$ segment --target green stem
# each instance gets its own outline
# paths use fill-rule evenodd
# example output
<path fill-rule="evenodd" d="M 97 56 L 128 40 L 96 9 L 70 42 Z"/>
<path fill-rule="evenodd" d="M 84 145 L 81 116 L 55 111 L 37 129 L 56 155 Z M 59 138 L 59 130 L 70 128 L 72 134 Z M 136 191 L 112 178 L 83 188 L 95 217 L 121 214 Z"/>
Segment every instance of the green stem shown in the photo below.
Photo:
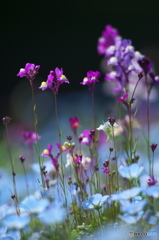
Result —
<path fill-rule="evenodd" d="M 57 127 L 59 140 L 60 146 L 60 147 L 62 146 L 61 135 L 62 134 L 60 128 L 59 124 L 58 115 L 57 95 L 55 93 L 54 96 L 54 100 L 55 114 Z M 61 178 L 60 176 L 61 182 L 62 187 L 65 200 L 66 204 L 67 207 L 67 202 L 66 191 L 65 186 L 64 173 L 63 164 L 62 157 L 62 153 L 61 151 L 60 158 L 60 164 L 61 162 L 60 166 L 61 170 L 61 176 L 62 174 Z"/>
<path fill-rule="evenodd" d="M 10 146 L 9 142 L 8 129 L 7 125 L 5 125 L 6 127 L 5 126 L 6 134 L 6 140 L 9 156 L 9 158 L 10 162 L 12 171 L 13 185 L 14 193 L 16 202 L 15 200 L 15 202 L 16 210 L 17 214 L 21 212 L 20 211 L 18 207 L 18 200 L 17 189 L 16 185 L 15 176 L 16 175 L 15 172 L 13 160 L 11 154 Z"/>
<path fill-rule="evenodd" d="M 114 132 L 114 127 L 112 126 L 113 140 L 114 149 L 115 153 L 115 158 L 116 166 L 116 170 L 117 182 L 117 186 L 119 192 L 119 184 L 118 180 L 119 182 L 118 171 L 117 158 L 116 148 L 116 144 Z"/>

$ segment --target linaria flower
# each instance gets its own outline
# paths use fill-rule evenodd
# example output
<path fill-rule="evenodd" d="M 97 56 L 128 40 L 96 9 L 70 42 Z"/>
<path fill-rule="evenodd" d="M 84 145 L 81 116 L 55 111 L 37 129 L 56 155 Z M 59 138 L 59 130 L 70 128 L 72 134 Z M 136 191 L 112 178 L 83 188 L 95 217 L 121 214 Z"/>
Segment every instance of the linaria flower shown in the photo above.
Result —
<path fill-rule="evenodd" d="M 144 169 L 144 167 L 142 166 L 140 166 L 136 163 L 134 163 L 129 166 L 125 166 L 127 167 L 120 166 L 120 168 L 118 170 L 119 173 L 122 177 L 130 179 L 137 178 L 138 178 Z"/>
<path fill-rule="evenodd" d="M 27 132 L 23 132 L 22 135 L 24 139 L 24 143 L 30 145 L 35 144 L 33 143 L 37 143 L 37 139 L 38 141 L 41 137 L 34 132 L 33 132 L 25 131 Z"/>
<path fill-rule="evenodd" d="M 91 136 L 90 130 L 86 130 L 88 129 L 84 130 L 82 134 L 80 134 L 78 138 L 80 143 L 81 144 L 90 145 L 92 141 Z"/>
<path fill-rule="evenodd" d="M 105 54 L 107 49 L 115 44 L 116 39 L 119 38 L 119 34 L 117 29 L 113 28 L 111 25 L 107 25 L 106 24 L 105 29 L 102 33 L 102 36 L 98 39 L 98 43 L 97 48 L 99 54 Z"/>
<path fill-rule="evenodd" d="M 80 83 L 83 85 L 88 85 L 90 88 L 94 86 L 96 82 L 99 82 L 100 72 L 96 71 L 97 72 L 89 71 L 88 70 L 87 75 L 83 80 L 84 81 Z"/>
<path fill-rule="evenodd" d="M 55 157 L 54 157 L 52 153 L 53 146 L 49 144 L 47 149 L 44 149 L 41 155 L 44 156 L 49 156 L 51 158 L 52 162 L 52 163 L 54 166 L 57 172 L 58 172 L 59 168 L 58 157 L 59 159 L 60 153 L 59 151 Z"/>
<path fill-rule="evenodd" d="M 75 118 L 70 118 L 69 120 L 70 126 L 73 131 L 75 131 L 80 127 L 79 120 L 77 117 L 73 117 Z"/>
<path fill-rule="evenodd" d="M 50 71 L 50 73 L 47 78 L 47 81 L 46 82 L 42 82 L 40 87 L 39 88 L 43 90 L 43 91 L 49 88 L 50 89 L 52 90 L 54 94 L 58 94 L 59 88 L 60 87 L 62 83 L 69 83 L 68 79 L 66 77 L 63 73 L 63 70 L 58 68 L 54 68 L 56 69 L 54 71 Z"/>
<path fill-rule="evenodd" d="M 92 195 L 89 199 L 83 202 L 82 201 L 82 206 L 84 210 L 88 210 L 92 209 L 99 208 L 107 201 L 109 197 L 108 195 L 103 196 L 99 193 L 95 193 L 97 194 Z"/>
<path fill-rule="evenodd" d="M 123 132 L 123 129 L 121 125 L 119 125 L 116 123 L 113 124 L 113 128 L 111 125 L 109 121 L 105 122 L 105 123 L 100 125 L 97 129 L 99 131 L 101 130 L 105 132 L 107 136 L 107 140 L 109 140 L 111 137 L 112 139 L 113 133 L 114 130 L 114 135 L 115 137 L 119 135 Z"/>
<path fill-rule="evenodd" d="M 27 63 L 25 66 L 25 68 L 21 68 L 18 74 L 16 75 L 22 77 L 27 77 L 25 78 L 29 79 L 29 81 L 33 81 L 38 72 L 40 68 L 40 65 L 35 66 L 35 64 Z"/>
<path fill-rule="evenodd" d="M 152 186 L 156 184 L 157 182 L 158 184 L 158 182 L 153 175 L 149 175 L 147 181 L 148 186 Z"/>

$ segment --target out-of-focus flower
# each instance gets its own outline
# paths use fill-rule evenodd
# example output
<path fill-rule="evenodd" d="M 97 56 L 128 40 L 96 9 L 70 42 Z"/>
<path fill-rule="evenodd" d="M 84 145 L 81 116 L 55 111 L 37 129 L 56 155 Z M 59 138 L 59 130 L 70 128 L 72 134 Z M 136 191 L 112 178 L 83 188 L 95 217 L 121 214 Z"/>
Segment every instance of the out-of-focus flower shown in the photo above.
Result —
<path fill-rule="evenodd" d="M 96 129 L 100 131 L 101 130 L 105 132 L 107 136 L 107 140 L 109 140 L 111 137 L 112 139 L 113 133 L 114 130 L 114 135 L 115 137 L 119 135 L 123 132 L 123 129 L 121 125 L 119 125 L 116 123 L 113 124 L 113 128 L 111 125 L 109 121 L 105 122 L 105 123 L 100 125 L 100 126 Z"/>
<path fill-rule="evenodd" d="M 27 77 L 25 78 L 29 79 L 29 81 L 33 81 L 38 72 L 40 68 L 40 65 L 35 66 L 35 64 L 27 63 L 25 66 L 25 68 L 21 68 L 18 74 L 17 75 L 17 76 L 22 77 Z"/>
<path fill-rule="evenodd" d="M 7 231 L 7 227 L 5 226 L 0 226 L 0 239 L 3 240 L 21 240 L 21 235 L 19 230 L 11 230 Z"/>
<path fill-rule="evenodd" d="M 41 155 L 44 156 L 51 156 L 52 155 L 52 151 L 53 147 L 51 144 L 48 144 L 48 148 L 43 150 L 43 151 Z"/>
<path fill-rule="evenodd" d="M 91 136 L 90 130 L 86 130 L 88 129 L 84 130 L 82 134 L 80 134 L 78 138 L 80 143 L 81 144 L 90 145 L 92 141 Z"/>
<path fill-rule="evenodd" d="M 129 95 L 128 94 L 124 94 L 124 95 L 118 98 L 117 100 L 118 102 L 122 102 L 125 103 L 127 98 L 128 98 Z"/>
<path fill-rule="evenodd" d="M 43 224 L 46 225 L 51 225 L 60 223 L 64 221 L 65 221 L 66 217 L 67 217 L 67 213 L 66 209 L 59 205 L 59 203 L 55 204 L 56 203 L 51 203 L 49 207 L 44 211 L 38 215 L 38 217 Z"/>
<path fill-rule="evenodd" d="M 125 213 L 123 216 L 119 215 L 118 217 L 124 221 L 125 222 L 129 224 L 133 224 L 138 222 L 140 220 L 144 213 L 144 211 L 139 211 L 141 212 L 136 213 L 138 214 L 132 215 L 128 213 Z"/>
<path fill-rule="evenodd" d="M 107 201 L 109 197 L 109 195 L 102 196 L 100 193 L 95 193 L 97 194 L 92 195 L 89 199 L 83 202 L 82 201 L 82 206 L 84 210 L 96 209 L 97 208 L 99 209 L 106 201 L 107 203 Z"/>
<path fill-rule="evenodd" d="M 89 71 L 88 70 L 87 75 L 83 80 L 84 81 L 80 83 L 83 85 L 88 85 L 89 87 L 94 86 L 96 82 L 99 82 L 100 72 L 96 71 L 97 72 Z"/>
<path fill-rule="evenodd" d="M 18 216 L 19 215 L 14 214 L 12 215 L 8 215 L 2 220 L 2 224 L 3 224 L 9 228 L 12 229 L 21 229 L 25 227 L 25 226 L 29 224 L 30 220 L 30 218 L 28 214 L 22 214 Z"/>
<path fill-rule="evenodd" d="M 79 120 L 77 117 L 73 117 L 75 118 L 70 118 L 69 120 L 70 126 L 73 131 L 75 131 L 80 127 Z"/>
<path fill-rule="evenodd" d="M 159 186 L 155 185 L 157 186 L 153 186 L 147 187 L 145 194 L 151 197 L 155 198 L 159 198 Z"/>
<path fill-rule="evenodd" d="M 26 211 L 26 213 L 32 214 L 30 213 L 36 213 L 34 214 L 40 213 L 46 209 L 47 206 L 48 208 L 49 202 L 47 199 L 37 199 L 34 197 L 28 197 L 26 198 L 20 203 L 20 207 Z"/>
<path fill-rule="evenodd" d="M 39 88 L 43 90 L 43 91 L 48 88 L 52 90 L 54 94 L 58 94 L 59 88 L 60 87 L 62 83 L 69 83 L 69 82 L 65 75 L 63 75 L 63 70 L 58 68 L 57 68 L 56 67 L 54 71 L 50 71 L 50 73 L 47 78 L 47 81 L 46 82 L 42 82 L 40 87 Z"/>
<path fill-rule="evenodd" d="M 115 43 L 116 39 L 119 38 L 119 34 L 117 29 L 113 28 L 111 25 L 107 25 L 106 24 L 105 29 L 102 33 L 102 35 L 98 40 L 97 49 L 99 54 L 106 54 L 106 50 L 110 47 L 112 47 Z M 112 49 L 111 51 L 111 49 L 107 52 L 109 53 L 114 50 Z"/>
<path fill-rule="evenodd" d="M 140 201 L 136 203 L 137 202 L 133 203 L 135 202 L 130 202 L 127 204 L 125 204 L 120 207 L 121 211 L 125 213 L 125 212 L 129 214 L 134 214 L 138 213 L 138 212 L 143 210 L 143 209 L 147 203 L 147 201 L 145 198 L 144 200 Z"/>
<path fill-rule="evenodd" d="M 144 167 L 142 166 L 140 166 L 136 163 L 134 163 L 129 166 L 125 166 L 127 167 L 120 166 L 120 168 L 118 170 L 119 174 L 123 177 L 129 179 L 138 178 L 144 169 Z"/>
<path fill-rule="evenodd" d="M 33 144 L 38 142 L 36 141 L 42 138 L 37 134 L 35 132 L 31 132 L 27 131 L 25 132 L 23 132 L 22 135 L 24 139 L 24 143 L 30 145 L 31 145 Z"/>
<path fill-rule="evenodd" d="M 153 143 L 153 144 L 150 145 L 152 152 L 154 152 L 158 144 Z"/>
<path fill-rule="evenodd" d="M 122 200 L 127 200 L 132 199 L 137 196 L 138 196 L 139 193 L 144 191 L 145 190 L 141 187 L 133 187 L 133 188 L 122 191 L 120 193 L 116 194 L 116 193 L 111 195 L 111 200 L 114 201 L 118 201 L 120 202 Z"/>
<path fill-rule="evenodd" d="M 158 182 L 153 175 L 149 175 L 147 181 L 148 186 L 152 186 L 156 184 L 157 182 L 158 184 Z"/>
<path fill-rule="evenodd" d="M 71 165 L 73 165 L 73 161 L 78 162 L 80 162 L 84 169 L 88 169 L 91 163 L 91 158 L 87 157 L 84 155 L 80 156 L 82 157 L 74 156 L 72 158 L 72 156 L 69 152 L 66 156 L 66 164 L 65 166 L 67 167 Z"/>

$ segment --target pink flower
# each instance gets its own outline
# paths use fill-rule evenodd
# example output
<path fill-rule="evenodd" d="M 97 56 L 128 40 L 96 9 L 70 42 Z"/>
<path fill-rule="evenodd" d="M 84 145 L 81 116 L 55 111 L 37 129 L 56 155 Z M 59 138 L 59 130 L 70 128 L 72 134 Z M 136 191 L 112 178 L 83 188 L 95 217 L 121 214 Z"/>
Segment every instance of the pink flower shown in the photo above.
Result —
<path fill-rule="evenodd" d="M 74 131 L 75 131 L 80 127 L 79 120 L 77 117 L 73 117 L 75 118 L 70 118 L 69 120 L 71 129 Z"/>
<path fill-rule="evenodd" d="M 33 81 L 38 72 L 39 68 L 40 70 L 40 65 L 35 66 L 35 64 L 27 63 L 26 62 L 25 68 L 21 68 L 18 74 L 17 75 L 17 76 L 22 77 L 26 77 L 26 78 L 30 80 L 28 81 Z"/>
<path fill-rule="evenodd" d="M 122 96 L 117 99 L 118 102 L 125 102 L 128 97 L 128 94 L 126 94 Z"/>
<path fill-rule="evenodd" d="M 24 142 L 27 144 L 31 145 L 32 144 L 37 143 L 37 139 L 38 141 L 41 137 L 34 132 L 28 132 L 30 131 L 26 132 L 28 131 L 22 133 L 22 134 L 24 138 Z"/>
<path fill-rule="evenodd" d="M 87 73 L 87 77 L 86 77 L 82 80 L 84 81 L 80 83 L 83 85 L 86 85 L 91 86 L 95 84 L 97 82 L 99 82 L 99 80 L 98 80 L 100 76 L 100 72 L 96 71 L 97 72 L 89 71 Z"/>
<path fill-rule="evenodd" d="M 69 83 L 69 82 L 65 75 L 63 75 L 63 71 L 62 69 L 60 70 L 59 68 L 55 68 L 55 70 L 54 71 L 50 71 L 50 73 L 47 78 L 47 81 L 46 82 L 42 82 L 40 87 L 39 88 L 43 90 L 43 91 L 48 88 L 52 90 L 55 93 L 53 94 L 58 94 L 59 88 L 62 83 Z"/>
<path fill-rule="evenodd" d="M 80 144 L 90 145 L 92 141 L 91 136 L 90 130 L 86 130 L 88 129 L 84 130 L 82 134 L 81 133 L 79 137 L 78 137 Z"/>
<path fill-rule="evenodd" d="M 147 182 L 148 186 L 152 186 L 156 184 L 157 183 L 159 182 L 155 179 L 153 175 L 149 175 L 149 179 L 148 177 Z"/>

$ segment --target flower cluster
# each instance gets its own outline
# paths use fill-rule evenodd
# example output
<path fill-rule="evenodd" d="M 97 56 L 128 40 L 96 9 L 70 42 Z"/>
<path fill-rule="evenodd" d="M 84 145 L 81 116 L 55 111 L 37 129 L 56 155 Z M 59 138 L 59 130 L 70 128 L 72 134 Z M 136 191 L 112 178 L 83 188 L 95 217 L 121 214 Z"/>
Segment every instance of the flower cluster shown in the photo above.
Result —
<path fill-rule="evenodd" d="M 58 68 L 54 68 L 56 69 L 54 71 L 50 71 L 50 73 L 47 78 L 47 81 L 46 82 L 42 82 L 40 87 L 39 88 L 43 90 L 43 91 L 49 88 L 50 89 L 52 90 L 54 94 L 58 94 L 59 88 L 60 87 L 62 83 L 69 83 L 69 82 L 65 75 L 63 75 L 63 70 Z"/>

